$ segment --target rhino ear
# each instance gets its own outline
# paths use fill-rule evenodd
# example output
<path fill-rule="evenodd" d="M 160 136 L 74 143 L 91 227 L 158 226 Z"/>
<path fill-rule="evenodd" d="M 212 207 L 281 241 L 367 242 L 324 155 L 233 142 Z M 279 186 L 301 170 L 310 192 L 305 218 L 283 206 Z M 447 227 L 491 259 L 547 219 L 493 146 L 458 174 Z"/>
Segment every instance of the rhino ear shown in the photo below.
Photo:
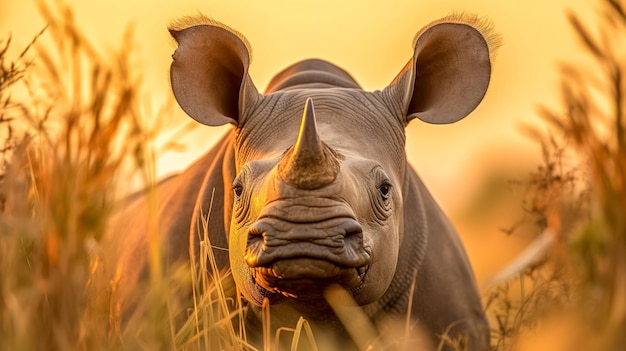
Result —
<path fill-rule="evenodd" d="M 248 75 L 250 56 L 246 41 L 232 31 L 216 23 L 196 25 L 179 30 L 170 28 L 170 33 L 178 43 L 178 47 L 172 56 L 173 60 L 170 71 L 171 84 L 176 100 L 185 112 L 197 121 L 207 125 L 216 126 L 228 123 L 239 125 L 243 122 L 240 119 L 246 106 L 258 97 L 258 92 Z"/>
<path fill-rule="evenodd" d="M 475 19 L 468 22 L 465 18 L 456 16 L 442 19 L 431 24 L 418 33 L 414 42 L 414 55 L 390 86 L 400 95 L 406 110 L 406 123 L 416 117 L 428 123 L 440 124 L 453 123 L 465 117 L 476 108 L 486 93 L 490 78 L 493 51 L 490 55 L 490 45 L 495 51 L 495 46 L 499 45 L 499 36 L 489 33 L 490 27 Z M 481 32 L 480 26 L 486 29 Z M 482 32 L 488 33 L 486 38 Z"/>

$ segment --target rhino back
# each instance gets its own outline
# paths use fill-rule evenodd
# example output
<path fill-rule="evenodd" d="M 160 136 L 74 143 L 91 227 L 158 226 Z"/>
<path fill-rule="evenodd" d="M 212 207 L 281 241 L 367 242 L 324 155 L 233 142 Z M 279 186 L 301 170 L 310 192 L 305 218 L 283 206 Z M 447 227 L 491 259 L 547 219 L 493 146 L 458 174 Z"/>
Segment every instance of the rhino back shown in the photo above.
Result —
<path fill-rule="evenodd" d="M 356 81 L 349 73 L 335 65 L 324 60 L 316 59 L 307 59 L 291 65 L 274 76 L 265 90 L 265 95 L 273 92 L 307 88 L 349 88 L 362 89 Z"/>
<path fill-rule="evenodd" d="M 228 269 L 227 236 L 232 204 L 230 185 L 235 169 L 232 142 L 232 133 L 226 133 L 212 149 L 181 173 L 167 178 L 159 182 L 156 187 L 156 197 L 151 199 L 144 190 L 129 197 L 124 205 L 124 211 L 114 216 L 105 241 L 118 256 L 123 273 L 120 283 L 122 300 L 135 289 L 135 284 L 148 276 L 150 272 L 148 250 L 138 248 L 147 248 L 154 229 L 150 223 L 150 218 L 156 218 L 165 268 L 174 263 L 187 263 L 192 251 L 197 257 L 203 219 L 208 219 L 208 233 L 219 270 Z M 150 201 L 156 201 L 157 209 L 151 209 Z"/>

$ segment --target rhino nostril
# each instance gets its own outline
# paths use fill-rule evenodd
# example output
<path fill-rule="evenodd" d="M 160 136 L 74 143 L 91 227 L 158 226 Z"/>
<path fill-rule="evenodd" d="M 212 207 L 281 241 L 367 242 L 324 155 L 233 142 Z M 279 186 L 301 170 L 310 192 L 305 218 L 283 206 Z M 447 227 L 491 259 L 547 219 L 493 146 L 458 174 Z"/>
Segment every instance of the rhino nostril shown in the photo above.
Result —
<path fill-rule="evenodd" d="M 249 228 L 248 232 L 246 250 L 244 257 L 245 262 L 251 267 L 255 267 L 259 266 L 259 260 L 262 253 L 264 249 L 264 245 L 265 235 L 264 231 L 254 225 Z"/>
<path fill-rule="evenodd" d="M 249 228 L 248 233 L 247 243 L 248 247 L 261 244 L 264 240 L 265 235 L 264 231 L 255 226 L 253 226 Z"/>
<path fill-rule="evenodd" d="M 351 237 L 358 236 L 362 236 L 362 229 L 361 225 L 354 221 L 350 221 L 352 222 L 348 224 L 345 229 L 345 237 L 346 239 Z"/>
<path fill-rule="evenodd" d="M 257 226 L 253 226 L 249 228 L 248 232 L 248 236 L 251 237 L 259 237 L 263 236 L 263 231 L 256 227 Z"/>

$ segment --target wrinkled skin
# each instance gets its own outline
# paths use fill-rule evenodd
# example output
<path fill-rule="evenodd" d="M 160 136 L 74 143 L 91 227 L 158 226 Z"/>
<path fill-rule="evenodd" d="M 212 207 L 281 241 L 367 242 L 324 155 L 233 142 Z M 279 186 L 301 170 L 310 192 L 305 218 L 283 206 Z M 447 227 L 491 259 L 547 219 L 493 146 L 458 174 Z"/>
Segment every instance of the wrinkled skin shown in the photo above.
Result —
<path fill-rule="evenodd" d="M 206 125 L 232 124 L 236 126 L 212 150 L 181 174 L 159 183 L 161 233 L 167 245 L 166 263 L 188 260 L 189 250 L 198 254 L 198 223 L 211 207 L 209 233 L 212 246 L 229 250 L 214 250 L 219 270 L 231 269 L 238 288 L 254 309 L 266 300 L 272 305 L 273 327 L 294 326 L 300 314 L 312 322 L 315 328 L 332 332 L 340 339 L 345 338 L 343 328 L 325 299 L 327 288 L 338 285 L 347 291 L 375 324 L 390 315 L 411 316 L 425 328 L 434 346 L 440 334 L 468 335 L 470 348 L 477 351 L 488 346 L 488 328 L 469 262 L 454 229 L 406 160 L 404 127 L 415 117 L 430 123 L 451 123 L 468 115 L 481 100 L 488 86 L 491 67 L 488 43 L 477 29 L 468 24 L 441 22 L 425 28 L 417 38 L 414 56 L 389 86 L 380 91 L 364 92 L 348 73 L 322 60 L 306 60 L 291 66 L 276 76 L 262 96 L 248 77 L 249 53 L 241 38 L 221 26 L 198 19 L 199 24 L 170 31 L 180 45 L 173 57 L 171 74 L 174 93 L 181 107 L 193 118 Z M 146 205 L 140 200 L 133 201 L 119 221 L 132 224 L 135 233 L 118 240 L 125 271 L 124 280 L 129 286 L 146 272 Z M 252 317 L 248 324 L 252 335 L 259 324 Z"/>

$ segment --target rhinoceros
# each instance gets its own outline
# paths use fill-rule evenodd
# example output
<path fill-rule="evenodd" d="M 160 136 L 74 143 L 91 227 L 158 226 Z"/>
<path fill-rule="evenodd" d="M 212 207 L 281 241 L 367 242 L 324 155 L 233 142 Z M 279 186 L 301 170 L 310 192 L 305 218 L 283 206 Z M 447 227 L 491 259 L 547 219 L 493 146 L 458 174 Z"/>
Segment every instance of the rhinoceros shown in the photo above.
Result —
<path fill-rule="evenodd" d="M 454 228 L 407 160 L 405 149 L 405 126 L 415 118 L 428 123 L 443 124 L 456 122 L 471 113 L 483 99 L 490 80 L 493 52 L 489 34 L 478 21 L 450 16 L 424 27 L 414 39 L 414 55 L 385 89 L 365 92 L 353 77 L 343 69 L 324 60 L 310 59 L 295 63 L 276 75 L 261 95 L 249 75 L 250 46 L 240 34 L 212 20 L 200 17 L 169 29 L 177 44 L 170 72 L 172 90 L 180 107 L 195 120 L 210 127 L 228 124 L 234 126 L 206 154 L 181 173 L 158 183 L 158 220 L 166 245 L 165 262 L 189 261 L 189 253 L 198 255 L 200 222 L 209 221 L 208 234 L 220 272 L 230 269 L 238 290 L 255 312 L 264 303 L 270 303 L 272 316 L 284 316 L 283 311 L 295 311 L 317 328 L 334 333 L 341 339 L 346 332 L 324 296 L 329 287 L 341 286 L 375 324 L 390 316 L 409 316 L 423 327 L 435 346 L 442 335 L 465 336 L 471 350 L 485 349 L 489 343 L 488 325 L 468 258 Z M 142 278 L 148 265 L 146 202 L 136 199 L 125 211 L 133 220 L 131 234 L 124 235 L 121 254 L 126 282 Z"/>

